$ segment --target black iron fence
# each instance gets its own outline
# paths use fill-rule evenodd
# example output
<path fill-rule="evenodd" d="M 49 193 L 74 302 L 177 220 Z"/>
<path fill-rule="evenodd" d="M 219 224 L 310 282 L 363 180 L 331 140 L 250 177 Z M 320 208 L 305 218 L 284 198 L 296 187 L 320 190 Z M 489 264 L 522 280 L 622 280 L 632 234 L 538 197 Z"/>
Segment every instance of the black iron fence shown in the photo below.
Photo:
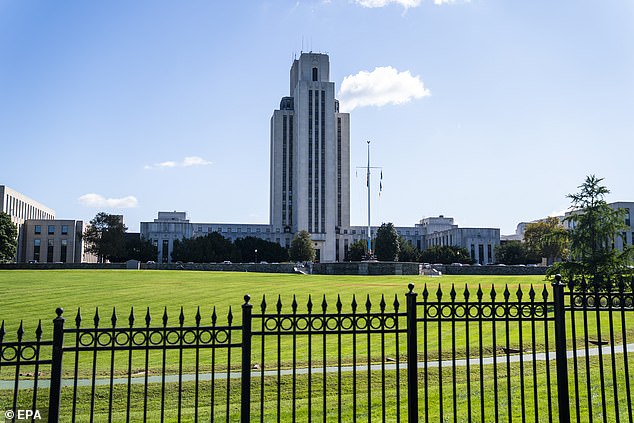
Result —
<path fill-rule="evenodd" d="M 557 421 L 598 422 L 632 421 L 630 354 L 634 351 L 634 301 L 631 281 L 621 283 L 613 293 L 596 293 L 558 281 L 551 286 L 497 290 L 427 287 L 417 294 L 412 284 L 400 304 L 398 296 L 373 304 L 369 298 L 328 304 L 325 297 L 284 305 L 279 297 L 269 305 L 266 298 L 254 306 L 247 295 L 239 313 L 229 312 L 219 318 L 215 308 L 208 318 L 198 311 L 189 325 L 182 310 L 172 325 L 165 309 L 157 324 L 148 309 L 139 320 L 132 309 L 122 320 L 114 310 L 103 320 L 98 310 L 87 321 L 79 310 L 70 323 L 58 308 L 51 341 L 42 339 L 41 324 L 35 332 L 35 340 L 26 340 L 22 324 L 13 337 L 0 327 L 0 408 L 8 421 L 47 419 L 51 421 L 263 421 L 365 421 L 442 421 Z"/>

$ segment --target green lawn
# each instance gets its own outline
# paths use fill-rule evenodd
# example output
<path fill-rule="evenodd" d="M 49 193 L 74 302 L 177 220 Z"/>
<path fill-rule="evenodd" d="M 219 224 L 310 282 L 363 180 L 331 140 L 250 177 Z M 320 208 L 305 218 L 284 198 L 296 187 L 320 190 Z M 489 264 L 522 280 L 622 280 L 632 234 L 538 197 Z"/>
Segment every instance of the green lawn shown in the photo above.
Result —
<path fill-rule="evenodd" d="M 22 320 L 27 330 L 34 330 L 41 318 L 45 334 L 51 331 L 56 307 L 63 307 L 66 320 L 73 320 L 80 306 L 83 319 L 91 321 L 98 306 L 101 320 L 109 323 L 113 308 L 116 307 L 118 318 L 126 321 L 133 306 L 136 319 L 143 320 L 148 306 L 157 324 L 166 306 L 171 321 L 175 324 L 182 305 L 187 322 L 192 323 L 199 305 L 204 323 L 209 324 L 214 305 L 220 317 L 226 315 L 230 306 L 238 319 L 244 295 L 249 294 L 256 313 L 265 294 L 269 309 L 275 306 L 279 294 L 286 310 L 290 310 L 293 295 L 297 296 L 300 309 L 304 310 L 309 294 L 319 311 L 324 294 L 333 312 L 338 294 L 347 310 L 354 294 L 364 311 L 367 295 L 369 295 L 376 311 L 383 293 L 390 306 L 396 294 L 404 310 L 408 283 L 415 283 L 415 291 L 420 293 L 426 283 L 434 298 L 437 288 L 441 286 L 447 299 L 453 282 L 461 298 L 466 283 L 471 291 L 473 300 L 480 283 L 487 299 L 492 286 L 498 290 L 498 301 L 503 300 L 502 293 L 506 284 L 514 295 L 519 285 L 527 292 L 531 284 L 542 289 L 544 284 L 551 286 L 542 276 L 445 276 L 438 278 L 418 276 L 341 276 L 181 271 L 80 270 L 57 271 L 2 270 L 0 274 L 0 284 L 3 294 L 0 310 L 0 320 L 4 320 L 8 332 L 14 332 Z"/>

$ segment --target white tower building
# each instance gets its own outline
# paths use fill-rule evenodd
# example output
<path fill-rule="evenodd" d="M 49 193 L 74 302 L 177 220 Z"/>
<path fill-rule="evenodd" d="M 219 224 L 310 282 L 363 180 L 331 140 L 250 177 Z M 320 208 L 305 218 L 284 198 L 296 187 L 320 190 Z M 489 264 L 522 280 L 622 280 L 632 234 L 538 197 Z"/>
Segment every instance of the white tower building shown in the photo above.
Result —
<path fill-rule="evenodd" d="M 279 110 L 275 110 L 271 119 L 271 157 L 270 222 L 274 230 L 293 235 L 301 230 L 307 230 L 315 244 L 319 260 L 324 262 L 343 261 L 347 246 L 350 223 L 350 138 L 349 113 L 339 113 L 339 104 L 335 97 L 335 83 L 329 81 L 329 57 L 325 54 L 303 53 L 293 63 L 290 72 L 290 96 L 282 98 Z"/>

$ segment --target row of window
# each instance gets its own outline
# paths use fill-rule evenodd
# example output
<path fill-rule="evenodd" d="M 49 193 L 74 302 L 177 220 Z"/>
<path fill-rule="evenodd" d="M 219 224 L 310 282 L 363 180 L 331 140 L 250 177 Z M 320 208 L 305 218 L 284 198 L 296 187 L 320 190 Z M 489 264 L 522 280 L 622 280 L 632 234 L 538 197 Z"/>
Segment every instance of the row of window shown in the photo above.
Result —
<path fill-rule="evenodd" d="M 54 216 L 28 203 L 6 193 L 5 206 L 5 212 L 11 216 L 13 216 L 23 220 L 34 219 L 54 219 Z"/>
<path fill-rule="evenodd" d="M 201 225 L 197 225 L 197 232 L 204 232 L 206 229 L 206 232 L 211 232 L 234 233 L 232 232 L 238 233 L 242 233 L 244 228 L 240 227 L 235 228 L 229 227 L 224 228 L 219 226 L 215 230 L 211 225 L 205 228 Z M 262 228 L 256 228 L 252 231 L 252 227 L 247 227 L 244 232 L 249 233 L 253 232 L 254 233 L 260 233 Z M 270 233 L 271 229 L 267 227 L 263 232 Z M 276 232 L 280 232 L 280 228 L 276 228 Z"/>
<path fill-rule="evenodd" d="M 42 262 L 42 250 L 41 239 L 35 239 L 33 247 L 33 260 L 37 262 Z M 54 262 L 55 243 L 53 239 L 48 239 L 46 245 L 46 262 Z M 60 256 L 58 261 L 63 263 L 67 262 L 68 250 L 68 240 L 62 239 L 60 246 Z"/>
<path fill-rule="evenodd" d="M 47 234 L 50 235 L 55 235 L 56 231 L 56 226 L 54 225 L 47 225 Z M 67 225 L 61 225 L 60 232 L 63 235 L 67 235 L 69 232 L 69 226 Z M 38 235 L 42 233 L 42 225 L 34 225 L 34 234 Z"/>

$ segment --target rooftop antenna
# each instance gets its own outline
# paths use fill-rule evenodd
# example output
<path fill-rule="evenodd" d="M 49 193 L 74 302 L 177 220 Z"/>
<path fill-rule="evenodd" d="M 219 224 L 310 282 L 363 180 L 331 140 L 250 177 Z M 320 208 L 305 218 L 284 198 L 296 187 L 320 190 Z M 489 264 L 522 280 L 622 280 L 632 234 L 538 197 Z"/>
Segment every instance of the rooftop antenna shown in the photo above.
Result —
<path fill-rule="evenodd" d="M 366 178 L 368 201 L 368 207 L 367 211 L 368 215 L 367 240 L 367 259 L 370 260 L 374 259 L 373 252 L 371 248 L 371 187 L 370 181 L 371 177 L 371 169 L 380 169 L 381 173 L 379 196 L 382 189 L 382 167 L 376 167 L 370 166 L 370 139 L 367 142 L 367 166 L 363 167 L 356 167 L 359 168 L 365 168 L 367 172 L 367 180 Z"/>

